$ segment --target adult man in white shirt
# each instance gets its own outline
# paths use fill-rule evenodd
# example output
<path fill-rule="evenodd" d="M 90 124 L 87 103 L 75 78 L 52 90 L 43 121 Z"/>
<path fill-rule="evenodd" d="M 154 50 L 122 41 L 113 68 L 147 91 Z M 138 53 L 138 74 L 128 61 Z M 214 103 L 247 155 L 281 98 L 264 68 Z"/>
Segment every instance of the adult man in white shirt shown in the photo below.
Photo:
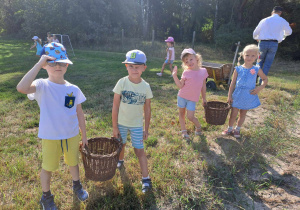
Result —
<path fill-rule="evenodd" d="M 278 48 L 278 43 L 281 43 L 285 38 L 287 36 L 291 35 L 292 30 L 288 22 L 284 18 L 280 17 L 283 11 L 283 8 L 279 6 L 275 6 L 270 16 L 261 20 L 255 29 L 253 33 L 253 39 L 259 41 L 259 48 L 261 53 L 260 58 L 259 65 L 262 69 L 265 75 L 267 75 L 274 59 Z M 259 84 L 263 81 L 260 79 Z"/>

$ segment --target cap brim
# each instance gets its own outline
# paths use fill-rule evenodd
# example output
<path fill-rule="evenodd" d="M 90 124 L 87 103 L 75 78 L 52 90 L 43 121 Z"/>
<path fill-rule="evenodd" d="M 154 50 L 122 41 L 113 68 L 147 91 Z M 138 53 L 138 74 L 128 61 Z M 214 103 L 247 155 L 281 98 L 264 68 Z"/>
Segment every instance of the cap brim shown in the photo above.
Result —
<path fill-rule="evenodd" d="M 191 54 L 189 53 L 183 53 L 185 54 L 181 54 L 181 61 L 182 59 L 186 54 Z"/>
<path fill-rule="evenodd" d="M 128 64 L 130 64 L 141 65 L 146 63 L 141 63 L 133 62 L 125 61 L 121 63 Z"/>
<path fill-rule="evenodd" d="M 55 63 L 53 62 L 61 63 L 74 64 L 68 59 L 64 59 L 66 60 L 61 60 L 47 61 L 50 63 Z"/>

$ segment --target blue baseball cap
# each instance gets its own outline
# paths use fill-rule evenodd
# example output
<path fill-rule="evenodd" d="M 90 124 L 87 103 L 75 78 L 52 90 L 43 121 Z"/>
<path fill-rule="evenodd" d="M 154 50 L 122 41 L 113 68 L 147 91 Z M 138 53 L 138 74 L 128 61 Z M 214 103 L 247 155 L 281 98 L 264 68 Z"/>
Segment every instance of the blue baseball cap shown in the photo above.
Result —
<path fill-rule="evenodd" d="M 135 49 L 135 50 L 128 51 L 126 54 L 126 60 L 123 62 L 121 63 L 130 64 L 134 64 L 139 65 L 146 64 L 146 60 L 147 61 L 145 53 L 139 50 Z"/>
<path fill-rule="evenodd" d="M 51 42 L 51 43 L 44 45 L 43 50 L 42 48 L 41 56 L 45 54 L 49 56 L 57 58 L 55 59 L 57 60 L 49 61 L 47 62 L 52 63 L 57 62 L 64 63 L 73 64 L 68 58 L 66 51 L 66 49 L 62 44 L 54 42 Z"/>

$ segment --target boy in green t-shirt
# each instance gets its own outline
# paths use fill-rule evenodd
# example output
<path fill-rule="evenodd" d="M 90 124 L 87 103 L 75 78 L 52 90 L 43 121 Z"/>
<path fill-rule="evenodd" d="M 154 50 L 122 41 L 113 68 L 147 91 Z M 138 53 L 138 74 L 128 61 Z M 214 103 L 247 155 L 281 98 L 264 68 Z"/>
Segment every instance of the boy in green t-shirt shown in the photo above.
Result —
<path fill-rule="evenodd" d="M 142 192 L 145 193 L 153 187 L 149 176 L 147 162 L 146 154 L 144 150 L 143 140 L 147 140 L 151 114 L 151 98 L 153 97 L 150 85 L 140 77 L 147 67 L 146 64 L 146 56 L 141 50 L 133 50 L 128 52 L 127 52 L 125 61 L 124 62 L 128 72 L 128 76 L 121 78 L 117 83 L 113 90 L 114 96 L 112 112 L 113 136 L 117 138 L 121 136 L 123 140 L 123 147 L 119 157 L 118 168 L 122 168 L 124 161 L 124 155 L 128 130 L 130 132 L 132 144 L 134 148 L 135 153 L 138 157 L 142 173 Z M 143 128 L 143 114 L 145 116 L 144 131 Z"/>

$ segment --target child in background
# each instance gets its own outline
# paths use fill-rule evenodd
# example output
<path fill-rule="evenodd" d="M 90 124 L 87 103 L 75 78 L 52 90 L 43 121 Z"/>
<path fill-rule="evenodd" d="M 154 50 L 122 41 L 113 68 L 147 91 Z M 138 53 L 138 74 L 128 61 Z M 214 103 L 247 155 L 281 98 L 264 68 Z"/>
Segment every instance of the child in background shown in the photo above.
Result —
<path fill-rule="evenodd" d="M 59 41 L 56 36 L 57 35 L 53 35 L 53 42 L 59 43 Z"/>
<path fill-rule="evenodd" d="M 81 105 L 86 99 L 82 92 L 77 86 L 70 83 L 64 79 L 64 75 L 67 71 L 68 65 L 73 63 L 68 59 L 64 46 L 58 43 L 51 43 L 44 46 L 40 60 L 34 66 L 22 79 L 17 86 L 17 90 L 22 93 L 27 95 L 30 100 L 36 100 L 40 108 L 40 117 L 38 137 L 42 139 L 42 168 L 40 176 L 43 193 L 40 203 L 44 209 L 57 209 L 54 201 L 54 197 L 51 193 L 50 188 L 50 183 L 52 172 L 58 169 L 61 155 L 63 152 L 66 164 L 69 166 L 73 181 L 73 191 L 77 196 L 79 200 L 83 201 L 88 198 L 88 193 L 82 187 L 79 177 L 79 169 L 78 165 L 79 159 L 79 143 L 82 138 L 83 146 L 88 144 L 86 136 L 86 130 L 84 114 Z M 47 79 L 35 79 L 37 75 L 43 67 L 49 75 Z M 81 133 L 81 139 L 79 134 L 79 128 Z"/>
<path fill-rule="evenodd" d="M 171 73 L 171 78 L 172 76 L 172 66 L 175 59 L 175 55 L 174 42 L 174 38 L 172 37 L 167 37 L 169 38 L 164 41 L 167 43 L 168 48 L 166 49 L 167 53 L 167 57 L 164 59 L 166 59 L 162 66 L 161 72 L 156 74 L 159 76 L 162 76 L 164 70 L 166 65 L 169 64 L 170 69 Z"/>
<path fill-rule="evenodd" d="M 139 160 L 142 173 L 142 192 L 144 193 L 148 191 L 153 187 L 149 176 L 147 162 L 147 158 L 144 149 L 143 141 L 147 140 L 151 114 L 151 98 L 153 97 L 150 85 L 141 78 L 142 73 L 146 70 L 146 56 L 141 50 L 132 50 L 126 53 L 126 59 L 124 62 L 128 72 L 128 76 L 121 78 L 117 83 L 113 90 L 114 94 L 112 113 L 113 136 L 117 138 L 122 137 L 123 143 L 123 147 L 119 157 L 118 168 L 122 167 L 124 163 L 124 156 L 128 130 L 130 132 L 132 144 L 135 153 Z M 144 127 L 144 131 L 143 128 L 143 113 L 145 118 Z"/>
<path fill-rule="evenodd" d="M 177 104 L 179 108 L 179 120 L 181 128 L 181 133 L 183 138 L 189 141 L 191 139 L 187 133 L 185 122 L 185 114 L 187 111 L 187 116 L 190 121 L 193 122 L 196 128 L 195 131 L 195 135 L 201 135 L 201 125 L 195 115 L 196 104 L 199 100 L 200 94 L 201 92 L 202 100 L 202 105 L 205 106 L 206 104 L 206 79 L 208 76 L 207 70 L 205 68 L 201 68 L 202 64 L 202 59 L 200 54 L 196 54 L 194 50 L 190 48 L 183 50 L 181 54 L 182 66 L 184 70 L 181 77 L 181 80 L 178 79 L 177 74 L 177 66 L 175 66 L 172 74 L 175 82 L 179 89 L 177 100 Z"/>
<path fill-rule="evenodd" d="M 32 39 L 34 40 L 34 44 L 32 45 L 30 49 L 33 49 L 35 46 L 37 50 L 36 55 L 36 56 L 41 57 L 42 47 L 43 49 L 42 44 L 41 38 L 40 40 L 38 36 L 34 36 Z"/>
<path fill-rule="evenodd" d="M 47 32 L 47 42 L 45 44 L 53 42 L 53 35 L 52 37 L 51 32 Z"/>
<path fill-rule="evenodd" d="M 234 135 L 234 137 L 239 138 L 240 136 L 240 129 L 245 120 L 246 114 L 249 109 L 253 109 L 259 106 L 260 102 L 257 94 L 266 86 L 268 81 L 267 77 L 259 66 L 254 66 L 253 64 L 258 58 L 260 53 L 257 45 L 252 44 L 246 46 L 240 54 L 239 62 L 242 56 L 244 60 L 244 64 L 242 66 L 238 61 L 238 65 L 235 69 L 232 80 L 229 90 L 228 95 L 228 103 L 232 104 L 232 108 L 229 121 L 229 125 L 227 129 L 221 133 L 224 135 Z M 257 75 L 262 79 L 262 84 L 256 88 L 256 81 Z M 235 128 L 233 131 L 233 125 L 236 119 L 239 111 L 239 117 Z"/>

